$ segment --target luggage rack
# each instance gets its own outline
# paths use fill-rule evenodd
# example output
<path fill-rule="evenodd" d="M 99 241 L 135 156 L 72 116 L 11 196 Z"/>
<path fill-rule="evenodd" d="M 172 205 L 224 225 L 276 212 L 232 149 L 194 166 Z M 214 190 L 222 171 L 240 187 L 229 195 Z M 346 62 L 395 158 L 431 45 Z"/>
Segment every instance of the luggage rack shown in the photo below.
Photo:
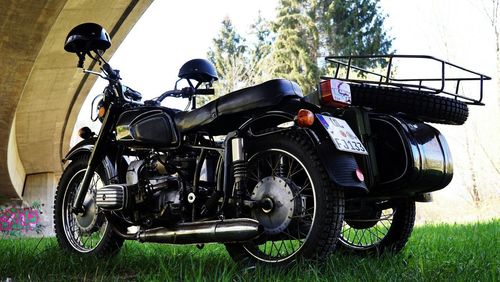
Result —
<path fill-rule="evenodd" d="M 327 70 L 333 70 L 333 75 L 320 77 L 323 79 L 337 79 L 353 83 L 378 87 L 386 87 L 394 89 L 409 90 L 451 97 L 471 105 L 485 105 L 482 103 L 483 95 L 483 82 L 486 80 L 491 80 L 491 77 L 470 70 L 434 57 L 425 55 L 371 55 L 367 56 L 329 56 L 325 58 Z M 430 68 L 423 69 L 427 73 L 418 77 L 409 77 L 401 78 L 397 77 L 399 66 L 411 67 L 411 71 L 417 66 L 422 66 L 432 64 L 434 65 Z M 359 67 L 354 63 L 358 62 L 363 62 L 367 65 L 375 66 L 378 70 L 369 70 L 365 68 Z M 471 92 L 475 92 L 475 96 L 464 95 L 465 87 L 468 91 L 472 88 Z M 419 60 L 413 66 L 409 60 Z"/>

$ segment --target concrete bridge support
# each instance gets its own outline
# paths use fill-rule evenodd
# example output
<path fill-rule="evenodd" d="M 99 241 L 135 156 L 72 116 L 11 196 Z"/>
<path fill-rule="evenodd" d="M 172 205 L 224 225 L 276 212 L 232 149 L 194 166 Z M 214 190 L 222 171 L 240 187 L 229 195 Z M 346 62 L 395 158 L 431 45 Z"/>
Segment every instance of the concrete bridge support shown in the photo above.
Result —
<path fill-rule="evenodd" d="M 35 219 L 40 226 L 46 226 L 43 233 L 49 235 L 52 231 L 52 198 L 62 167 L 61 160 L 69 149 L 70 137 L 80 108 L 87 94 L 95 81 L 95 77 L 89 77 L 76 68 L 76 57 L 63 51 L 63 47 L 66 34 L 73 26 L 85 22 L 95 22 L 104 26 L 111 36 L 113 45 L 106 53 L 107 60 L 111 57 L 125 37 L 153 0 L 109 0 L 105 1 L 91 0 L 8 0 L 1 3 L 0 15 L 0 127 L 0 232 L 4 233 L 21 229 L 20 235 L 30 233 L 31 224 Z"/>

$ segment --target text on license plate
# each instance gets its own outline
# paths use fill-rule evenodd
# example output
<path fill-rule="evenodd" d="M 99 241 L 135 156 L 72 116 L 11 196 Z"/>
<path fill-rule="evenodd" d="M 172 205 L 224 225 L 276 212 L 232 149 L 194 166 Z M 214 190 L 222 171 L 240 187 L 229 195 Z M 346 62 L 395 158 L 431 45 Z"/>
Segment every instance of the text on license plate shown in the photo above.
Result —
<path fill-rule="evenodd" d="M 335 146 L 339 150 L 354 153 L 363 154 L 368 155 L 368 153 L 363 145 L 359 139 L 355 134 L 346 121 L 338 118 L 316 114 L 318 120 L 319 120 L 330 136 Z"/>

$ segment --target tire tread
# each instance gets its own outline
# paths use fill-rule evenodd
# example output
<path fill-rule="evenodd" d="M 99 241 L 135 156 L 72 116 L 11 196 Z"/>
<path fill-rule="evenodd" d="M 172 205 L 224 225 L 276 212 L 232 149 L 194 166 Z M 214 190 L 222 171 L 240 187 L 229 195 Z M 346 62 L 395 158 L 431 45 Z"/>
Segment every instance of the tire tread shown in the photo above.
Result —
<path fill-rule="evenodd" d="M 402 112 L 410 116 L 424 121 L 436 123 L 458 125 L 464 124 L 468 117 L 469 113 L 467 104 L 461 101 L 428 93 L 421 91 L 384 87 L 378 87 L 367 85 L 361 85 L 351 84 L 352 104 L 358 106 L 363 106 L 370 107 L 377 111 L 388 113 Z"/>

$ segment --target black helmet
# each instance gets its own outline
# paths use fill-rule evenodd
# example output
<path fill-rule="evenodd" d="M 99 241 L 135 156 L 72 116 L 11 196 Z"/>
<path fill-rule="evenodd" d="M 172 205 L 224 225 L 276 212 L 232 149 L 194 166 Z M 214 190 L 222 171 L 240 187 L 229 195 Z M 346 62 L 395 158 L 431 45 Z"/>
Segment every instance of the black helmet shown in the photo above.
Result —
<path fill-rule="evenodd" d="M 111 46 L 111 42 L 110 37 L 106 31 L 103 27 L 97 24 L 93 23 L 83 23 L 73 28 L 69 33 L 66 38 L 64 49 L 68 52 L 75 53 L 85 53 L 91 51 L 104 51 Z"/>
<path fill-rule="evenodd" d="M 184 64 L 180 69 L 178 77 L 182 79 L 193 79 L 199 82 L 212 82 L 218 80 L 218 78 L 216 70 L 212 63 L 207 60 L 203 59 L 192 59 Z"/>

